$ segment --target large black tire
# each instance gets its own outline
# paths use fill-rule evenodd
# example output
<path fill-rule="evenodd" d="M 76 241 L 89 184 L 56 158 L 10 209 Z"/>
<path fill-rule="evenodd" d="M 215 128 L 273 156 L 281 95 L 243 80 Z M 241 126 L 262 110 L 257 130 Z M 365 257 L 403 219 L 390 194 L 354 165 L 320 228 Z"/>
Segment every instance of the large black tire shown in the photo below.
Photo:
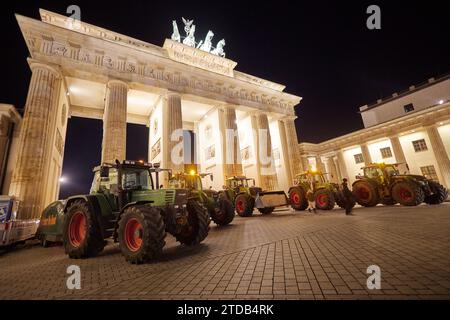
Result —
<path fill-rule="evenodd" d="M 184 227 L 184 230 L 180 233 L 176 235 L 176 239 L 183 244 L 191 246 L 196 245 L 203 241 L 207 236 L 209 231 L 210 217 L 208 212 L 206 208 L 195 200 L 190 200 L 187 205 L 188 217 L 188 225 Z"/>
<path fill-rule="evenodd" d="M 227 225 L 233 221 L 235 215 L 235 211 L 232 202 L 225 197 L 227 196 L 221 195 L 219 197 L 217 208 L 216 206 L 210 213 L 212 221 L 220 226 L 222 226 Z"/>
<path fill-rule="evenodd" d="M 102 237 L 101 232 L 94 213 L 88 203 L 83 200 L 76 200 L 70 205 L 65 214 L 63 228 L 63 243 L 66 253 L 71 258 L 75 259 L 93 257 L 103 250 L 106 243 Z"/>
<path fill-rule="evenodd" d="M 429 185 L 433 193 L 433 194 L 430 195 L 425 197 L 424 202 L 431 205 L 440 204 L 444 202 L 448 197 L 448 191 L 445 187 L 438 183 L 433 181 L 429 181 Z"/>
<path fill-rule="evenodd" d="M 396 204 L 398 202 L 392 198 L 383 198 L 385 199 L 381 199 L 381 203 L 386 206 L 391 206 Z"/>
<path fill-rule="evenodd" d="M 240 195 L 236 196 L 235 203 L 235 209 L 239 216 L 244 217 L 248 217 L 252 215 L 253 214 L 254 204 L 254 199 L 246 194 L 238 194 Z"/>
<path fill-rule="evenodd" d="M 378 193 L 374 184 L 368 181 L 363 180 L 359 180 L 354 183 L 352 192 L 356 202 L 362 206 L 367 207 L 372 207 L 377 205 L 380 201 Z"/>
<path fill-rule="evenodd" d="M 314 196 L 315 202 L 315 206 L 317 209 L 324 210 L 332 210 L 334 207 L 336 202 L 334 197 L 333 192 L 327 189 L 320 189 L 315 192 Z"/>
<path fill-rule="evenodd" d="M 305 210 L 308 206 L 308 202 L 306 198 L 306 193 L 304 189 L 300 187 L 293 187 L 289 192 L 289 198 L 291 206 L 294 210 L 301 211 Z"/>
<path fill-rule="evenodd" d="M 394 200 L 404 206 L 416 206 L 422 203 L 425 197 L 423 189 L 417 184 L 412 182 L 403 181 L 395 184 L 392 188 L 391 193 Z"/>
<path fill-rule="evenodd" d="M 119 246 L 123 255 L 127 261 L 133 264 L 140 264 L 156 258 L 161 255 L 165 242 L 164 241 L 166 234 L 164 221 L 160 209 L 146 205 L 136 205 L 126 209 L 120 217 L 118 229 L 118 236 Z"/>
<path fill-rule="evenodd" d="M 258 208 L 259 212 L 264 215 L 266 215 L 271 214 L 274 210 L 276 208 L 272 207 L 267 207 L 265 208 Z"/>

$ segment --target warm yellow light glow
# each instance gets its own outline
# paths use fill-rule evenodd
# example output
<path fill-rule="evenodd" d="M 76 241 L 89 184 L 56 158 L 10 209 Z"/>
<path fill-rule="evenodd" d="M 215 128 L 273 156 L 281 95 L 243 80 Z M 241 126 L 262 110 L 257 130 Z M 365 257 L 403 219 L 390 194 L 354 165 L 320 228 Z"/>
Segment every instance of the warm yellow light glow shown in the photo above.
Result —
<path fill-rule="evenodd" d="M 139 163 L 143 164 L 144 162 L 144 160 L 138 160 Z"/>
<path fill-rule="evenodd" d="M 190 175 L 195 175 L 195 170 L 191 169 L 193 170 L 190 170 L 190 173 L 189 171 Z"/>
<path fill-rule="evenodd" d="M 316 167 L 312 167 L 311 170 L 314 174 L 315 173 L 317 172 L 317 168 Z"/>

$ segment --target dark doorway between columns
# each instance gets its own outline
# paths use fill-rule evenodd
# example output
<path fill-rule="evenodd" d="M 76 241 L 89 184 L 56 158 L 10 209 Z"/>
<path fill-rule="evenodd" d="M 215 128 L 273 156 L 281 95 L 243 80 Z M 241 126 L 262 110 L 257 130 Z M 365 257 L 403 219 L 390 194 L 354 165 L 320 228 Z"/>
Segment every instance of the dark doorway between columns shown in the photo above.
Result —
<path fill-rule="evenodd" d="M 195 141 L 196 137 L 194 132 L 191 130 L 183 130 L 184 148 L 184 163 L 187 165 L 191 164 L 195 164 L 197 163 L 196 158 L 197 156 L 195 151 L 196 149 Z"/>

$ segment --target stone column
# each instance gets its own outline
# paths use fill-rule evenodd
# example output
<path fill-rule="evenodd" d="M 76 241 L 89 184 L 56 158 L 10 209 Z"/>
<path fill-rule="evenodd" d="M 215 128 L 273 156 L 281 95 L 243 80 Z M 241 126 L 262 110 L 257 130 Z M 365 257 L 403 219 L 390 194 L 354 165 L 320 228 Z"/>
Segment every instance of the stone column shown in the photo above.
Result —
<path fill-rule="evenodd" d="M 50 134 L 54 129 L 58 105 L 59 96 L 61 85 L 61 75 L 56 69 L 47 65 L 35 62 L 30 62 L 32 73 L 20 134 L 19 141 L 17 161 L 11 183 L 10 194 L 16 196 L 21 202 L 20 213 L 20 218 L 38 218 L 45 206 L 45 191 L 41 184 L 46 180 L 45 171 L 49 163 L 50 151 L 52 147 L 52 139 L 50 139 Z"/>
<path fill-rule="evenodd" d="M 340 150 L 337 153 L 337 160 L 341 177 L 340 176 L 341 180 L 344 178 L 350 179 L 349 178 L 345 162 L 343 152 L 344 151 Z"/>
<path fill-rule="evenodd" d="M 334 161 L 334 157 L 328 157 L 327 160 L 328 165 L 329 169 L 329 178 L 331 182 L 333 182 L 337 183 L 340 181 L 339 178 L 336 166 Z"/>
<path fill-rule="evenodd" d="M 265 190 L 274 190 L 277 184 L 277 178 L 275 170 L 273 166 L 272 147 L 268 119 L 267 115 L 263 113 L 259 113 L 256 117 L 258 144 L 258 153 L 260 169 L 261 181 L 261 187 Z"/>
<path fill-rule="evenodd" d="M 442 184 L 449 188 L 450 188 L 450 160 L 445 148 L 444 144 L 437 128 L 437 127 L 433 125 L 427 128 L 427 133 L 431 143 L 435 158 L 441 173 L 443 179 Z"/>
<path fill-rule="evenodd" d="M 181 96 L 175 92 L 168 92 L 163 99 L 163 123 L 162 132 L 163 136 L 162 138 L 163 146 L 162 167 L 171 169 L 175 172 L 179 171 L 184 172 L 183 136 L 182 114 L 181 105 Z"/>
<path fill-rule="evenodd" d="M 304 155 L 301 156 L 302 162 L 301 160 L 302 164 L 303 170 L 306 171 L 310 169 L 310 165 L 309 163 L 308 156 Z"/>
<path fill-rule="evenodd" d="M 332 159 L 333 164 L 336 170 L 336 175 L 338 182 L 342 180 L 343 178 L 343 177 L 340 170 L 339 163 L 337 156 L 333 156 Z"/>
<path fill-rule="evenodd" d="M 127 106 L 127 99 L 128 85 L 122 81 L 116 80 L 112 80 L 107 83 L 106 92 L 105 106 L 103 120 L 103 130 L 102 153 L 102 162 L 113 163 L 117 160 L 121 161 L 126 159 L 126 150 Z"/>
<path fill-rule="evenodd" d="M 286 126 L 284 121 L 279 119 L 278 124 L 280 140 L 283 158 L 283 163 L 284 169 L 286 176 L 286 180 L 290 186 L 293 182 L 294 174 L 292 168 L 291 162 L 292 162 L 290 157 L 293 150 L 294 149 L 289 147 L 286 131 Z"/>
<path fill-rule="evenodd" d="M 367 144 L 363 144 L 360 146 L 361 150 L 364 160 L 364 162 L 366 166 L 372 163 L 372 159 Z"/>
<path fill-rule="evenodd" d="M 315 158 L 316 164 L 316 170 L 324 172 L 325 170 L 325 169 L 320 156 L 318 154 Z"/>
<path fill-rule="evenodd" d="M 301 158 L 298 146 L 298 141 L 295 124 L 295 117 L 289 117 L 284 120 L 286 132 L 286 139 L 288 148 L 288 152 L 289 158 L 292 177 L 294 177 L 298 174 L 302 173 L 306 169 L 302 168 Z"/>
<path fill-rule="evenodd" d="M 390 137 L 391 147 L 392 145 L 394 155 L 397 163 L 406 163 L 406 158 L 404 153 L 398 136 L 392 136 L 394 137 Z"/>
<path fill-rule="evenodd" d="M 223 110 L 223 129 L 222 136 L 224 145 L 223 152 L 224 175 L 227 177 L 243 175 L 243 171 L 241 162 L 239 140 L 237 128 L 236 112 L 234 108 L 230 106 L 226 106 Z"/>

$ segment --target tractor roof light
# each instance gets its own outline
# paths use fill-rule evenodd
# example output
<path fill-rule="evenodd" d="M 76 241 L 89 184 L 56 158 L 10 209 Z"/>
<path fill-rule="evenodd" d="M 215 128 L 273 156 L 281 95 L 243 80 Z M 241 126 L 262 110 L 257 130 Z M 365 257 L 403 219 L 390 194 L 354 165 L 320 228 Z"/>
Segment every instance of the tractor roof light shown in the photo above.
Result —
<path fill-rule="evenodd" d="M 196 173 L 194 169 L 191 169 L 189 173 L 189 174 L 193 176 L 194 174 L 195 176 L 195 172 Z"/>

